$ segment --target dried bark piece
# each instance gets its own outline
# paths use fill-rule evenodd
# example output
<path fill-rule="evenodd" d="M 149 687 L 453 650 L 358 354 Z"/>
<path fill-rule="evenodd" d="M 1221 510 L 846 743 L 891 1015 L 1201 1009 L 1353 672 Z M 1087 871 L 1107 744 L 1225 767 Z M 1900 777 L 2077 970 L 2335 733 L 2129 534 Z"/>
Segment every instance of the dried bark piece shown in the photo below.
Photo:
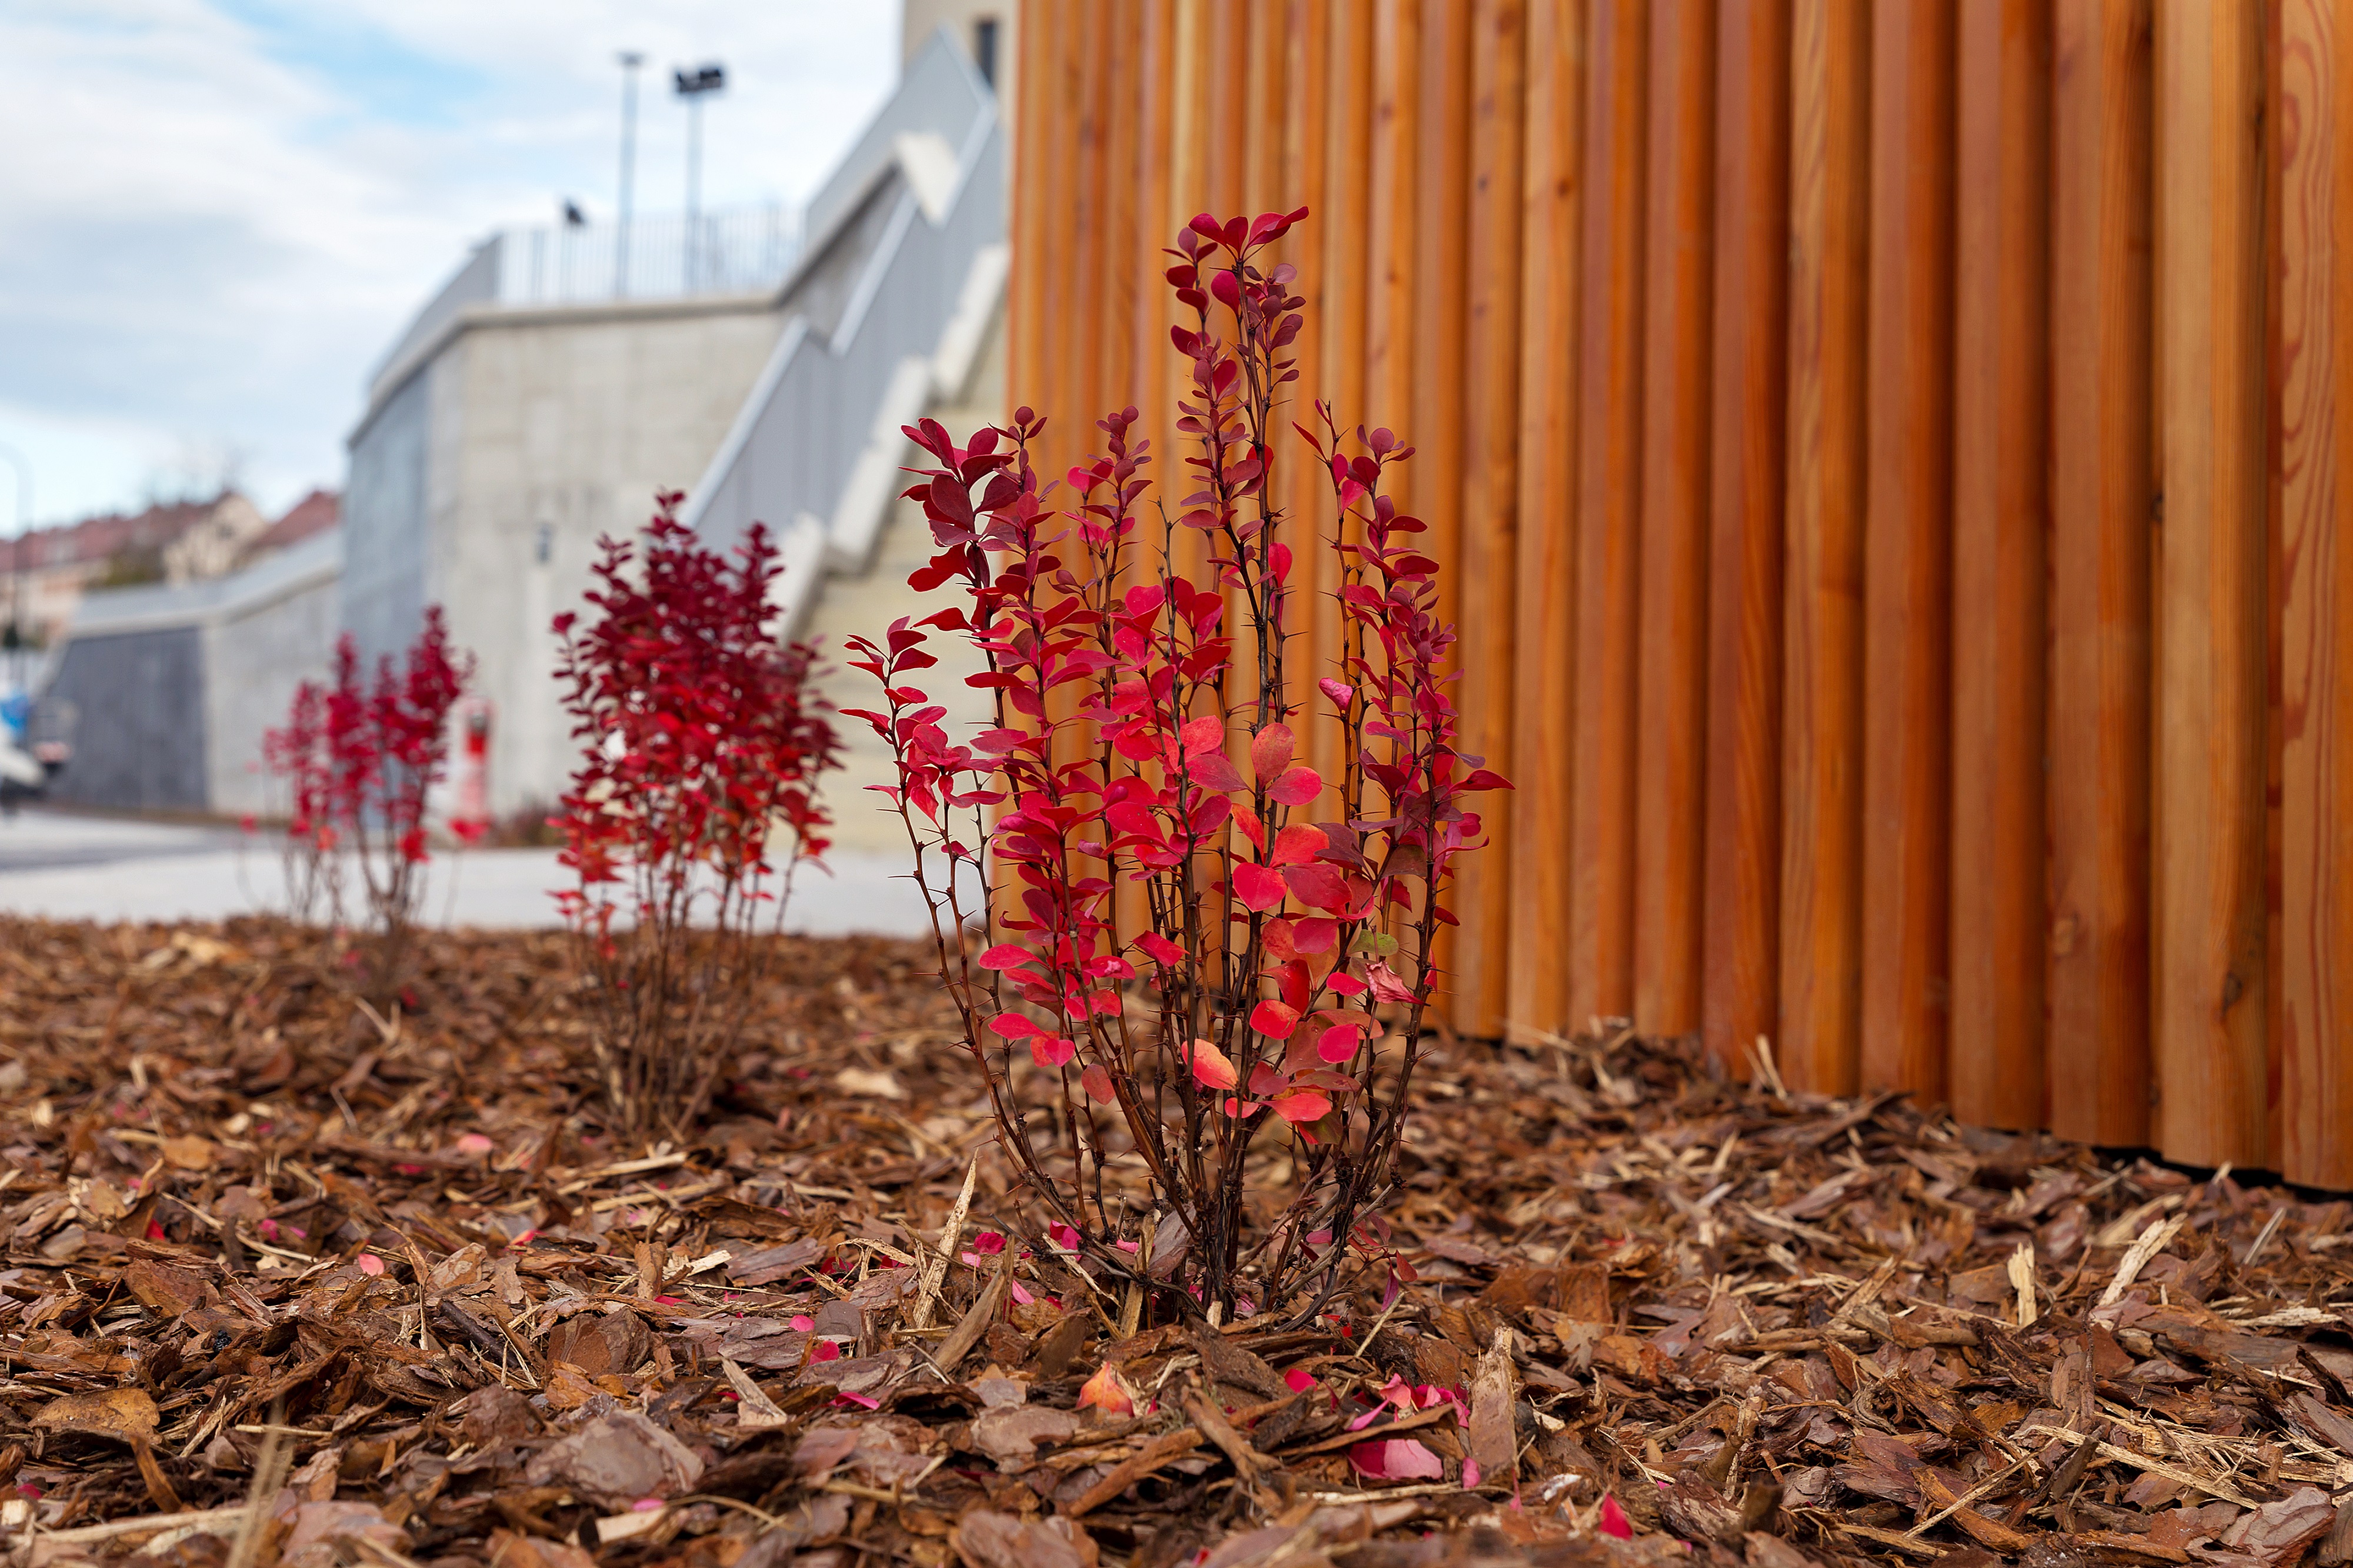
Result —
<path fill-rule="evenodd" d="M 1481 1484 L 1511 1486 L 1516 1479 L 1518 1448 L 1514 1415 L 1517 1396 L 1513 1330 L 1502 1329 L 1481 1358 L 1472 1382 L 1468 1457 L 1479 1466 Z"/>
<path fill-rule="evenodd" d="M 950 1543 L 966 1568 L 1097 1568 L 1099 1560 L 1092 1538 L 1065 1519 L 1023 1519 L 983 1509 L 966 1514 L 950 1533 Z"/>
<path fill-rule="evenodd" d="M 117 1388 L 102 1392 L 67 1394 L 50 1402 L 32 1417 L 32 1426 L 45 1430 L 109 1437 L 141 1447 L 153 1442 L 160 1415 L 154 1401 L 144 1390 L 134 1386 Z"/>
<path fill-rule="evenodd" d="M 650 1356 L 653 1337 L 642 1321 L 633 1312 L 624 1309 L 611 1313 L 567 1318 L 548 1335 L 545 1351 L 551 1363 L 568 1363 L 591 1380 L 608 1374 L 619 1375 L 632 1373 Z"/>
<path fill-rule="evenodd" d="M 1039 1445 L 1062 1443 L 1082 1431 L 1084 1421 L 1073 1412 L 1025 1405 L 988 1407 L 975 1417 L 971 1425 L 972 1441 L 1009 1473 L 1032 1460 Z"/>
<path fill-rule="evenodd" d="M 637 1411 L 623 1411 L 605 1417 L 541 1451 L 525 1469 L 525 1478 L 535 1485 L 562 1485 L 608 1505 L 624 1506 L 648 1496 L 670 1496 L 691 1490 L 703 1470 L 703 1461 L 676 1437 Z"/>

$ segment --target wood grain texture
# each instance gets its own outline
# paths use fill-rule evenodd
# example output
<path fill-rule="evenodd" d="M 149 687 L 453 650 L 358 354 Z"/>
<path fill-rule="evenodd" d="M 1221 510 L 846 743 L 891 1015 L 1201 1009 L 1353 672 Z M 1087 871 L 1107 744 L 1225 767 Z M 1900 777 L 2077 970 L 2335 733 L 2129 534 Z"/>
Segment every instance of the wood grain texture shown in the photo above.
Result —
<path fill-rule="evenodd" d="M 1472 11 L 1470 163 L 1463 411 L 1457 553 L 1461 747 L 1502 767 L 1511 753 L 1516 598 L 1513 575 L 1517 555 L 1523 123 L 1526 36 L 1522 0 L 1476 0 Z M 1489 1037 L 1500 1034 L 1506 1016 L 1513 838 L 1509 795 L 1491 792 L 1466 803 L 1482 815 L 1489 847 L 1461 860 L 1451 905 L 1461 923 L 1452 956 L 1452 1023 L 1459 1031 Z"/>
<path fill-rule="evenodd" d="M 1213 79 L 1222 68 L 1213 40 L 1213 0 L 1174 0 L 1171 44 L 1173 58 L 1172 129 L 1166 209 L 1162 223 L 1162 245 L 1170 247 L 1191 218 L 1212 205 Z M 1172 507 L 1192 489 L 1184 463 L 1188 445 L 1176 429 L 1177 405 L 1189 388 L 1189 362 L 1172 349 L 1159 355 L 1158 402 L 1152 415 L 1158 433 L 1159 476 Z M 1171 571 L 1198 584 L 1208 580 L 1207 537 L 1198 530 L 1178 529 L 1170 548 Z M 1167 343 L 1166 330 L 1177 306 L 1165 292 L 1159 342 Z"/>
<path fill-rule="evenodd" d="M 1519 412 L 1516 590 L 1511 808 L 1514 841 L 1506 1031 L 1563 1033 L 1571 1026 L 1564 936 L 1570 927 L 1570 803 L 1577 766 L 1571 734 L 1576 683 L 1576 530 L 1579 267 L 1585 40 L 1585 0 L 1531 0 L 1527 24 Z"/>
<path fill-rule="evenodd" d="M 1469 1 L 1444 0 L 1424 6 L 1417 174 L 1420 222 L 1410 241 L 1416 248 L 1416 292 L 1410 306 L 1415 370 L 1411 410 L 1404 432 L 1417 456 L 1399 471 L 1398 503 L 1426 524 L 1419 542 L 1440 566 L 1436 602 L 1441 620 L 1459 621 L 1461 606 L 1461 477 L 1465 438 L 1471 157 L 1472 8 Z M 1434 952 L 1451 1008 L 1454 1004 L 1461 944 L 1460 928 L 1440 928 Z"/>
<path fill-rule="evenodd" d="M 1331 0 L 1272 0 L 1286 56 L 1280 160 L 1277 171 L 1251 200 L 1253 211 L 1311 209 L 1308 223 L 1283 241 L 1279 257 L 1297 268 L 1296 293 L 1303 300 L 1302 329 L 1293 352 L 1299 380 L 1283 389 L 1271 441 L 1280 480 L 1286 535 L 1297 561 L 1285 611 L 1285 669 L 1302 704 L 1290 721 L 1301 739 L 1301 754 L 1329 780 L 1336 776 L 1325 763 L 1335 756 L 1336 728 L 1329 717 L 1330 704 L 1314 698 L 1313 680 L 1330 670 L 1335 606 L 1323 590 L 1329 552 L 1324 547 L 1331 502 L 1328 473 L 1289 426 L 1293 423 L 1314 425 L 1312 400 L 1327 395 L 1323 385 L 1323 347 L 1335 331 L 1348 332 L 1345 320 L 1335 320 L 1333 279 L 1325 259 L 1333 251 L 1334 217 L 1327 205 L 1332 121 L 1328 96 L 1339 83 L 1345 58 L 1337 47 Z M 1328 820 L 1337 792 L 1329 792 L 1311 820 Z"/>
<path fill-rule="evenodd" d="M 1949 673 L 1954 6 L 1946 0 L 1922 0 L 1873 14 L 1869 343 L 1870 448 L 1866 469 L 1862 862 L 1862 1087 L 1909 1089 L 1928 1104 L 1944 1097 L 1948 1012 L 1950 677 Z"/>
<path fill-rule="evenodd" d="M 1643 237 L 1649 6 L 1641 0 L 1591 0 L 1588 15 L 1577 421 L 1576 773 L 1573 780 L 1567 969 L 1569 1017 L 1580 1028 L 1592 1017 L 1628 1017 L 1632 1008 L 1636 658 L 1639 530 L 1642 485 L 1642 330 L 1645 276 Z"/>
<path fill-rule="evenodd" d="M 1345 6 L 1327 15 L 1324 181 L 1309 232 L 1319 238 L 1324 306 L 1318 363 L 1302 363 L 1302 383 L 1314 390 L 1300 400 L 1299 422 L 1319 429 L 1307 401 L 1324 399 L 1344 430 L 1352 430 L 1366 414 L 1366 279 L 1376 248 L 1386 249 L 1369 233 L 1368 212 L 1371 185 L 1370 127 L 1373 84 L 1373 27 L 1362 11 Z M 1317 672 L 1335 665 L 1341 654 L 1340 557 L 1328 547 L 1312 550 L 1310 584 L 1314 599 L 1313 656 Z M 1344 772 L 1343 732 L 1327 702 L 1315 701 L 1316 721 L 1307 728 L 1307 757 L 1326 780 L 1337 781 Z M 1319 540 L 1329 542 L 1340 525 L 1326 478 L 1319 474 L 1314 509 L 1308 515 Z M 1337 811 L 1337 788 L 1327 792 L 1323 810 Z"/>
<path fill-rule="evenodd" d="M 2287 1180 L 2337 1189 L 2353 1187 L 2353 499 L 2344 457 L 2353 447 L 2353 400 L 2343 390 L 2347 353 L 2353 350 L 2353 256 L 2338 231 L 2353 208 L 2353 19 L 2333 0 L 2283 0 L 2278 9 L 2275 184 L 2279 195 L 2279 333 L 2275 350 L 2281 720 L 2280 1168 Z"/>
<path fill-rule="evenodd" d="M 2047 1090 L 2052 1129 L 2066 1136 L 2121 1146 L 2147 1142 L 2148 1125 L 2150 545 L 2156 502 L 2152 388 L 2151 14 L 2148 0 L 2056 0 L 2053 22 L 2051 335 L 2052 395 L 2048 842 Z"/>
<path fill-rule="evenodd" d="M 1957 147 L 1956 301 L 1952 574 L 1953 683 L 1950 1093 L 1956 1115 L 1981 1123 L 2027 1129 L 2044 1123 L 2045 834 L 2044 769 L 2048 547 L 2050 5 L 2043 0 L 1992 0 L 1961 7 L 1958 21 Z"/>
<path fill-rule="evenodd" d="M 1676 1037 L 1698 1029 L 1706 706 L 1710 393 L 1713 279 L 1715 30 L 1713 0 L 1652 0 L 1645 241 L 1644 362 L 1635 753 L 1637 770 L 1633 1019 L 1645 1035 Z"/>
<path fill-rule="evenodd" d="M 1704 1042 L 1713 1059 L 1746 1076 L 1754 1041 L 1777 1030 L 1781 826 L 1779 786 L 1788 321 L 1790 6 L 1788 0 L 1728 0 L 1720 12 L 1715 159 L 1716 167 L 1708 572 L 1707 717 L 1701 1020 Z"/>
<path fill-rule="evenodd" d="M 1072 115 L 1067 234 L 1067 268 L 1060 297 L 1070 320 L 1061 345 L 1060 395 L 1047 411 L 1051 417 L 1047 447 L 1040 455 L 1044 473 L 1059 476 L 1093 449 L 1104 395 L 1104 334 L 1099 326 L 1109 312 L 1113 263 L 1112 184 L 1108 156 L 1114 107 L 1111 100 L 1112 13 L 1083 5 L 1070 21 L 1072 30 Z"/>
<path fill-rule="evenodd" d="M 1474 175 L 1471 163 L 1472 8 L 1467 2 L 1425 5 L 1421 29 L 1420 109 L 1416 149 L 1419 222 L 1410 237 L 1397 235 L 1391 243 L 1411 243 L 1416 249 L 1415 290 L 1409 308 L 1414 343 L 1413 399 L 1406 434 L 1418 456 L 1404 468 L 1400 501 L 1427 525 L 1420 542 L 1441 567 L 1438 601 L 1444 617 L 1454 618 L 1459 604 L 1460 479 L 1463 458 L 1470 191 Z"/>
<path fill-rule="evenodd" d="M 1008 290 L 1007 390 L 1008 408 L 1041 393 L 1047 332 L 1044 306 L 1050 285 L 1046 236 L 1049 211 L 1060 196 L 1046 157 L 1046 141 L 1052 128 L 1052 93 L 1060 75 L 1055 61 L 1065 42 L 1058 28 L 1057 0 L 1026 0 L 1018 43 L 1025 57 L 1018 79 L 1022 96 L 1016 107 L 1010 269 Z"/>
<path fill-rule="evenodd" d="M 1418 255 L 1411 239 L 1420 220 L 1418 159 L 1422 49 L 1420 0 L 1376 0 L 1374 14 L 1374 92 L 1370 139 L 1369 264 L 1366 328 L 1365 424 L 1403 431 L 1412 412 L 1415 339 L 1412 319 Z"/>
<path fill-rule="evenodd" d="M 2226 0 L 2169 0 L 2157 8 L 2158 289 L 2159 468 L 2164 507 L 2156 562 L 2153 1054 L 2158 1093 L 2154 1131 L 2169 1156 L 2196 1163 L 2269 1164 L 2272 1142 L 2266 1028 L 2266 582 L 2260 118 L 2263 78 L 2258 10 Z"/>
<path fill-rule="evenodd" d="M 1222 219 L 1241 210 L 1246 202 L 1252 127 L 1250 81 L 1252 0 L 1207 0 L 1207 142 L 1201 199 L 1205 209 Z"/>
<path fill-rule="evenodd" d="M 1779 1053 L 1790 1086 L 1837 1095 L 1853 1091 L 1859 1074 L 1862 905 L 1860 817 L 1862 765 L 1862 619 L 1867 216 L 1869 210 L 1867 142 L 1871 13 L 1862 0 L 1793 0 L 1788 487 L 1786 517 Z"/>

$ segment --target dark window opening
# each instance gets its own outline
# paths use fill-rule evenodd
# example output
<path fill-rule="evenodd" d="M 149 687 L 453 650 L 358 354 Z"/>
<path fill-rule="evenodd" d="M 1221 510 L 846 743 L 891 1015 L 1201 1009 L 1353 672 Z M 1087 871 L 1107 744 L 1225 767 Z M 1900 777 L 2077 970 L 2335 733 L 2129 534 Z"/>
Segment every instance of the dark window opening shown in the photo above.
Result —
<path fill-rule="evenodd" d="M 994 90 L 997 84 L 997 55 L 999 26 L 997 17 L 976 19 L 974 25 L 974 51 L 978 71 Z"/>

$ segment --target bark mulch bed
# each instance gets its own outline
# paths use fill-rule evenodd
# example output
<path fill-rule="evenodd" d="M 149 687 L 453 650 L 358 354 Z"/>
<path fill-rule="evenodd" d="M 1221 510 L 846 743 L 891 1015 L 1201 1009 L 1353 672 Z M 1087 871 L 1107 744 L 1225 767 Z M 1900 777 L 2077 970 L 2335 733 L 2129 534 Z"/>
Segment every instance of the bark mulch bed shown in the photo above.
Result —
<path fill-rule="evenodd" d="M 874 940 L 798 943 L 738 1079 L 691 1148 L 621 1147 L 598 1134 L 586 1068 L 591 1016 L 557 937 L 432 937 L 405 1008 L 372 1016 L 285 927 L 111 929 L 0 922 L 0 1546 L 20 1563 L 144 1560 L 178 1568 L 923 1565 L 1618 1563 L 2126 1564 L 2346 1563 L 2353 1551 L 2353 1232 L 2346 1203 L 1959 1125 L 1893 1098 L 1830 1101 L 1713 1079 L 1683 1052 L 1623 1037 L 1520 1049 L 1448 1041 L 1436 1058 L 1392 1221 L 1418 1278 L 1385 1307 L 1377 1273 L 1303 1328 L 1247 1319 L 1229 1333 L 1166 1323 L 1118 1339 L 1107 1307 L 1060 1260 L 996 1247 L 989 1163 L 944 1271 L 932 1267 L 987 1118 L 919 949 Z M 1134 1415 L 1076 1407 L 1082 1385 L 1108 1361 L 1139 1396 Z"/>

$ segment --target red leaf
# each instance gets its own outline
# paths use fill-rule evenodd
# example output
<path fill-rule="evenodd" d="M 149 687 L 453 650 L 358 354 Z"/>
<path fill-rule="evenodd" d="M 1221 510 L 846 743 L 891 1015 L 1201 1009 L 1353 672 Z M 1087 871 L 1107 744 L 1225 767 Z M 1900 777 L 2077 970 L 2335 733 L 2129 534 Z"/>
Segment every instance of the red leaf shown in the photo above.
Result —
<path fill-rule="evenodd" d="M 1260 730 L 1252 739 L 1250 752 L 1252 767 L 1257 779 L 1262 783 L 1271 781 L 1288 765 L 1295 749 L 1295 738 L 1287 724 L 1277 721 L 1268 724 Z"/>
<path fill-rule="evenodd" d="M 1296 1009 L 1280 1001 L 1266 998 L 1257 1004 L 1250 1017 L 1250 1027 L 1260 1033 L 1278 1040 L 1287 1038 L 1297 1024 L 1300 1015 Z"/>
<path fill-rule="evenodd" d="M 1293 824 L 1280 829 L 1268 860 L 1270 864 L 1280 867 L 1311 864 L 1328 845 L 1328 840 L 1322 828 L 1308 825 Z"/>
<path fill-rule="evenodd" d="M 1328 1064 L 1347 1061 L 1355 1055 L 1361 1037 L 1357 1029 L 1345 1026 L 1335 1026 L 1324 1031 L 1318 1039 L 1317 1056 Z"/>
<path fill-rule="evenodd" d="M 1033 1037 L 1044 1033 L 1036 1023 L 1025 1016 L 1015 1013 L 1007 1012 L 995 1015 L 988 1022 L 988 1027 L 1001 1037 L 1010 1040 Z"/>
<path fill-rule="evenodd" d="M 1088 1066 L 1082 1074 L 1082 1087 L 1090 1099 L 1098 1103 L 1111 1104 L 1116 1097 L 1115 1090 L 1110 1073 L 1100 1063 Z"/>
<path fill-rule="evenodd" d="M 1000 943 L 991 947 L 981 955 L 976 962 L 983 968 L 998 971 L 1018 967 L 1029 962 L 1033 955 L 1027 950 L 1012 943 Z"/>
<path fill-rule="evenodd" d="M 1060 1068 L 1070 1060 L 1075 1052 L 1076 1041 L 1070 1039 L 1047 1036 L 1041 1033 L 1030 1038 L 1030 1047 L 1035 1063 L 1041 1068 Z"/>
<path fill-rule="evenodd" d="M 1234 1065 L 1211 1042 L 1197 1039 L 1183 1054 L 1198 1082 L 1211 1089 L 1231 1089 L 1238 1083 L 1238 1075 Z"/>
<path fill-rule="evenodd" d="M 1187 721 L 1180 730 L 1180 740 L 1185 752 L 1191 753 L 1222 749 L 1226 732 L 1223 721 L 1213 715 L 1205 715 Z"/>
<path fill-rule="evenodd" d="M 1331 951 L 1336 940 L 1337 921 L 1327 917 L 1310 917 L 1295 921 L 1293 931 L 1293 944 L 1296 952 L 1305 954 L 1318 954 Z"/>
<path fill-rule="evenodd" d="M 1276 1114 L 1287 1122 L 1294 1124 L 1314 1123 L 1331 1111 L 1331 1101 L 1327 1095 L 1316 1089 L 1302 1089 L 1271 1098 L 1267 1103 Z"/>
<path fill-rule="evenodd" d="M 1283 874 L 1291 889 L 1310 907 L 1327 910 L 1338 910 L 1345 906 L 1348 897 L 1345 880 L 1334 867 L 1320 863 L 1286 867 Z"/>
<path fill-rule="evenodd" d="M 1242 861 L 1234 867 L 1233 880 L 1235 895 L 1245 907 L 1255 912 L 1262 912 L 1279 908 L 1284 900 L 1287 889 L 1282 873 L 1271 868 Z"/>
<path fill-rule="evenodd" d="M 1184 951 L 1176 942 L 1157 932 L 1145 932 L 1136 938 L 1134 945 L 1158 963 L 1173 966 L 1180 963 L 1184 956 Z"/>
<path fill-rule="evenodd" d="M 1225 795 L 1248 787 L 1240 773 L 1222 751 L 1206 751 L 1188 756 L 1187 765 L 1193 783 Z"/>
<path fill-rule="evenodd" d="M 1315 769 L 1305 763 L 1289 768 L 1269 789 L 1269 798 L 1282 805 L 1302 805 L 1313 801 L 1324 790 L 1324 781 Z"/>

